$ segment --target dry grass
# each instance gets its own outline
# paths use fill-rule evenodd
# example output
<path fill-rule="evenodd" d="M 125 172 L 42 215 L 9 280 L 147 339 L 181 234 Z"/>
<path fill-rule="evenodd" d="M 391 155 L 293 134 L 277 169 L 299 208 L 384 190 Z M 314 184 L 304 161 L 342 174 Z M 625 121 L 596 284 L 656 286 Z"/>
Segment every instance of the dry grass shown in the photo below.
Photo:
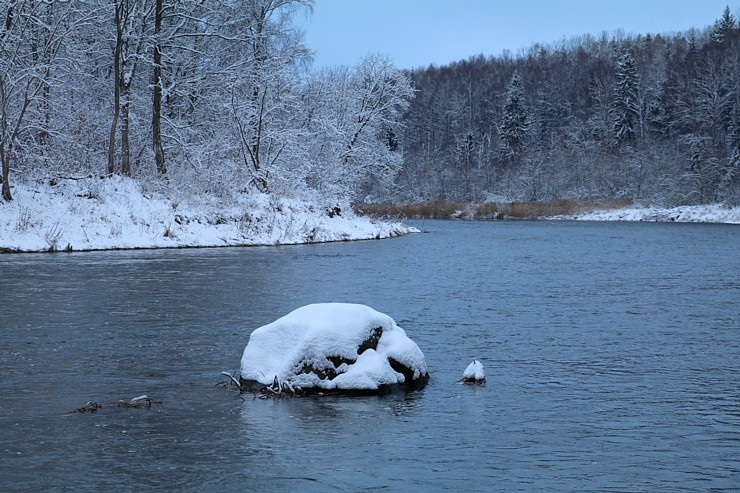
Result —
<path fill-rule="evenodd" d="M 626 199 L 614 199 L 612 200 L 593 200 L 589 201 L 559 200 L 541 202 L 481 203 L 470 203 L 446 201 L 435 201 L 415 203 L 395 204 L 357 204 L 354 209 L 359 213 L 375 217 L 417 219 L 536 219 L 546 217 L 576 215 L 595 210 L 608 210 L 627 207 L 631 202 Z"/>
<path fill-rule="evenodd" d="M 419 219 L 423 218 L 436 219 L 459 218 L 467 218 L 469 214 L 468 211 L 470 204 L 440 200 L 427 202 L 396 204 L 358 204 L 354 206 L 355 210 L 362 214 L 378 217 L 398 217 L 410 219 Z"/>

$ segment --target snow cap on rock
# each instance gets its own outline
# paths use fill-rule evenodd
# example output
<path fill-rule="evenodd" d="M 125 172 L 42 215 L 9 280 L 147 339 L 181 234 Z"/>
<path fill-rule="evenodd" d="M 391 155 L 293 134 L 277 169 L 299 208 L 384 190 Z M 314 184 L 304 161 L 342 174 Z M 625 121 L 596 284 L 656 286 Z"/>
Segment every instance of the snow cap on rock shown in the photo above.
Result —
<path fill-rule="evenodd" d="M 392 318 L 365 305 L 345 303 L 325 303 L 304 306 L 273 322 L 254 330 L 244 351 L 241 363 L 241 380 L 248 386 L 272 384 L 275 379 L 303 389 L 375 391 L 387 386 L 402 384 L 407 386 L 426 381 L 427 370 L 423 353 Z"/>
<path fill-rule="evenodd" d="M 485 370 L 483 364 L 476 359 L 473 360 L 464 371 L 463 378 L 463 383 L 481 383 L 485 382 Z"/>

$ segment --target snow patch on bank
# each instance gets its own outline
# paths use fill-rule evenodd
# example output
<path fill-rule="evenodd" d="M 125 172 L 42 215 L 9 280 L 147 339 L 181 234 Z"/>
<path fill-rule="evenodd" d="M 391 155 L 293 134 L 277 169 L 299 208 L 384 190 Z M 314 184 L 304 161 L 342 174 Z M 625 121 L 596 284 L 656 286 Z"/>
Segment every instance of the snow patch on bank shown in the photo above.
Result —
<path fill-rule="evenodd" d="M 740 224 L 740 207 L 728 207 L 721 204 L 711 204 L 713 205 L 683 206 L 671 208 L 641 207 L 607 210 L 596 210 L 582 214 L 558 216 L 550 219 L 593 221 L 628 221 L 671 222 L 716 223 Z"/>
<path fill-rule="evenodd" d="M 205 196 L 179 200 L 166 197 L 160 194 L 143 192 L 136 180 L 115 176 L 107 179 L 94 178 L 75 180 L 62 180 L 57 183 L 18 184 L 13 187 L 13 202 L 0 202 L 0 250 L 11 251 L 87 250 L 265 245 L 293 244 L 388 238 L 419 231 L 400 223 L 385 222 L 355 215 L 348 207 L 337 211 L 301 201 L 261 194 L 244 194 L 228 202 Z"/>

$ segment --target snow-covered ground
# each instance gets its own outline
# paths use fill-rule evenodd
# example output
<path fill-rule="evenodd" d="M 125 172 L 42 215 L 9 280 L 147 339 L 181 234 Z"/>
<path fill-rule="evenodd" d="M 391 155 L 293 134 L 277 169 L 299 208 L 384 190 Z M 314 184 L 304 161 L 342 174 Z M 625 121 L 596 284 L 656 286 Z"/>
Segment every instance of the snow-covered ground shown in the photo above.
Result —
<path fill-rule="evenodd" d="M 242 195 L 228 204 L 205 196 L 176 200 L 154 193 L 144 192 L 135 180 L 115 176 L 107 179 L 95 178 L 60 181 L 53 185 L 46 182 L 31 185 L 18 183 L 13 187 L 13 200 L 9 202 L 0 201 L 0 251 L 98 250 L 109 249 L 193 247 L 291 244 L 387 238 L 418 231 L 414 228 L 398 223 L 385 222 L 355 215 L 349 208 L 342 209 L 340 213 L 304 202 L 258 194 Z"/>
<path fill-rule="evenodd" d="M 301 307 L 275 321 L 252 331 L 241 361 L 241 379 L 248 385 L 273 385 L 277 391 L 309 390 L 376 391 L 388 386 L 426 382 L 427 370 L 423 352 L 389 316 L 364 305 L 347 303 L 321 303 Z"/>
<path fill-rule="evenodd" d="M 671 208 L 640 207 L 608 210 L 596 210 L 582 214 L 567 216 L 558 216 L 550 219 L 558 219 L 592 221 L 641 221 L 664 222 L 692 222 L 740 224 L 740 207 L 727 207 L 719 204 L 712 205 L 682 206 Z"/>

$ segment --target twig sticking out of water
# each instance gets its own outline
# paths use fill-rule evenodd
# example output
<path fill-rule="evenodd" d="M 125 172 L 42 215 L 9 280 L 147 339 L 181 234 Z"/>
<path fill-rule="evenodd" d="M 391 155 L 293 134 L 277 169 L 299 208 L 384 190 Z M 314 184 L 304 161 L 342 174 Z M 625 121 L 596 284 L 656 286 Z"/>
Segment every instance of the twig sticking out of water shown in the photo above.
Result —
<path fill-rule="evenodd" d="M 260 389 L 261 394 L 260 399 L 265 399 L 273 397 L 284 397 L 288 396 L 291 397 L 301 395 L 303 392 L 301 387 L 294 387 L 288 382 L 280 382 L 276 374 L 274 378 L 273 383 Z"/>
<path fill-rule="evenodd" d="M 230 380 L 218 382 L 215 386 L 220 386 L 230 390 L 234 389 L 239 392 L 237 396 L 243 401 L 245 401 L 241 394 L 242 394 L 243 390 L 239 381 L 236 377 L 236 371 L 232 374 L 224 371 L 220 373 L 228 378 Z"/>
<path fill-rule="evenodd" d="M 79 408 L 74 409 L 68 412 L 68 414 L 75 413 L 83 413 L 87 412 L 94 413 L 103 406 L 95 402 L 88 401 L 85 405 Z"/>
<path fill-rule="evenodd" d="M 232 375 L 225 371 L 222 371 L 221 374 L 229 378 L 230 380 L 230 384 L 233 383 L 237 388 L 241 390 L 241 386 L 240 382 L 236 379 L 235 374 L 235 373 Z M 217 385 L 224 383 L 225 382 L 220 382 Z"/>

